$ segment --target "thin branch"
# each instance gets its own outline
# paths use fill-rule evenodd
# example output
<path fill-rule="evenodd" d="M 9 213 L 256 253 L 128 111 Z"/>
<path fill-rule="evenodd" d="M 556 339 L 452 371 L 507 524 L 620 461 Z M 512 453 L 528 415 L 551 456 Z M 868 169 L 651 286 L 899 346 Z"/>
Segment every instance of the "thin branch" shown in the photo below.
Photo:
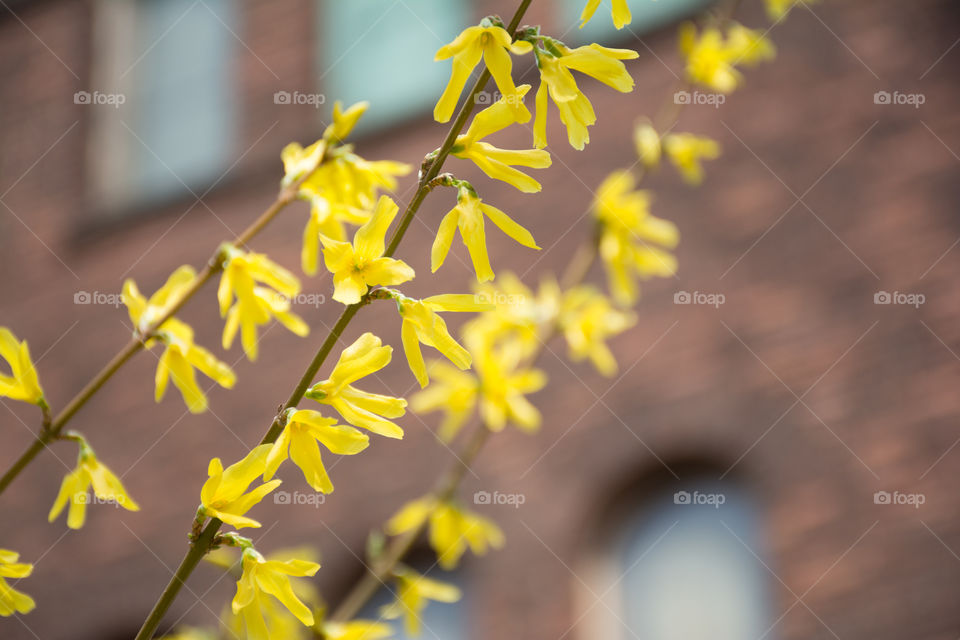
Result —
<path fill-rule="evenodd" d="M 178 300 L 148 327 L 130 340 L 67 404 L 50 422 L 45 416 L 43 427 L 29 447 L 0 479 L 0 494 L 4 491 L 19 474 L 48 444 L 57 439 L 63 429 L 80 409 L 137 353 L 144 348 L 147 341 L 155 336 L 162 324 L 171 318 L 222 269 L 222 256 L 219 249 L 207 262 Z M 295 200 L 300 186 L 306 176 L 281 190 L 275 200 L 257 219 L 235 238 L 233 245 L 245 246 L 251 240 L 288 205 Z M 324 161 L 325 152 L 318 161 L 318 165 Z"/>
<path fill-rule="evenodd" d="M 417 191 L 405 210 L 398 227 L 394 231 L 385 252 L 386 257 L 393 255 L 423 201 L 431 189 L 430 183 L 440 172 L 445 161 L 471 113 L 475 104 L 475 96 L 482 91 L 490 77 L 489 72 L 485 70 L 478 79 L 428 169 L 421 177 Z M 137 635 L 135 640 L 150 640 L 165 614 L 176 598 L 180 590 L 204 555 L 208 552 L 222 524 L 219 519 L 211 519 L 194 541 L 173 577 L 166 587 Z M 282 431 L 284 410 L 297 406 L 327 357 L 360 307 L 368 302 L 370 298 L 366 297 L 360 302 L 346 307 L 307 369 L 301 377 L 290 397 L 272 422 L 260 444 L 273 443 Z M 511 33 L 515 31 L 532 0 L 522 0 L 508 28 Z M 451 491 L 455 490 L 459 478 L 452 486 Z"/>

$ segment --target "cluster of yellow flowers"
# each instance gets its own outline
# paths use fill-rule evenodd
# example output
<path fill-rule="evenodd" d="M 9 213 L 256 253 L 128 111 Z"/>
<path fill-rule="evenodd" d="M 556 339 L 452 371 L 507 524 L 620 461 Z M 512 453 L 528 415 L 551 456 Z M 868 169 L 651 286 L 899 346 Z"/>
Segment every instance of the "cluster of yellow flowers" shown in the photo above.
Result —
<path fill-rule="evenodd" d="M 415 209 L 406 211 L 389 243 L 386 237 L 401 208 L 388 194 L 412 168 L 399 162 L 364 160 L 346 141 L 369 105 L 360 102 L 346 109 L 338 102 L 323 136 L 307 148 L 293 142 L 282 150 L 281 196 L 310 204 L 299 257 L 304 274 L 316 275 L 321 257 L 333 280 L 332 299 L 352 309 L 374 301 L 393 300 L 399 314 L 401 341 L 408 366 L 422 389 L 409 400 L 415 412 L 444 412 L 438 436 L 451 441 L 475 412 L 489 431 L 502 431 L 509 423 L 529 433 L 539 429 L 542 415 L 527 397 L 546 386 L 546 374 L 532 365 L 543 346 L 554 336 L 562 336 L 573 361 L 589 360 L 601 375 L 614 376 L 618 368 L 607 341 L 636 323 L 637 280 L 674 274 L 677 226 L 650 213 L 651 194 L 638 188 L 631 171 L 615 171 L 601 184 L 591 208 L 598 228 L 596 250 L 606 269 L 611 296 L 585 283 L 565 287 L 546 277 L 535 292 L 512 273 L 495 274 L 487 250 L 485 224 L 487 220 L 525 248 L 539 249 L 531 231 L 501 210 L 483 201 L 474 185 L 445 173 L 435 184 L 456 189 L 456 203 L 440 222 L 431 251 L 431 271 L 443 266 L 458 229 L 476 274 L 474 293 L 411 298 L 395 288 L 416 278 L 414 268 L 391 254 Z M 233 465 L 211 458 L 200 494 L 194 538 L 208 521 L 214 532 L 213 546 L 239 547 L 240 561 L 227 565 L 239 575 L 227 622 L 234 635 L 253 639 L 319 637 L 335 640 L 373 640 L 391 635 L 390 625 L 364 620 L 327 622 L 320 597 L 305 579 L 321 567 L 304 552 L 264 556 L 237 532 L 219 533 L 220 524 L 239 529 L 262 526 L 247 513 L 282 483 L 274 477 L 288 457 L 315 491 L 325 494 L 335 489 L 321 454 L 356 455 L 369 447 L 369 433 L 399 439 L 405 434 L 394 420 L 406 414 L 407 400 L 355 387 L 391 363 L 393 348 L 368 331 L 343 350 L 327 379 L 313 383 L 302 396 L 339 414 L 338 419 L 292 405 L 278 416 L 269 437 Z M 524 170 L 550 167 L 552 158 L 546 150 L 549 102 L 553 101 L 573 149 L 584 149 L 597 114 L 572 73 L 579 72 L 625 94 L 635 87 L 623 61 L 637 57 L 636 51 L 591 45 L 572 48 L 530 26 L 511 34 L 497 16 L 468 28 L 437 52 L 436 60 L 452 59 L 451 77 L 433 112 L 437 122 L 450 121 L 474 68 L 482 61 L 502 96 L 475 116 L 444 153 L 473 162 L 484 174 L 526 193 L 539 192 L 542 185 Z M 222 245 L 204 276 L 182 265 L 148 298 L 128 279 L 121 293 L 137 338 L 147 348 L 163 345 L 155 377 L 155 401 L 161 401 L 171 379 L 190 412 L 205 412 L 209 401 L 197 382 L 197 370 L 226 389 L 237 382 L 232 368 L 195 342 L 193 329 L 173 313 L 218 269 L 221 273 L 217 296 L 223 321 L 222 348 L 229 349 L 239 330 L 243 352 L 251 360 L 258 358 L 259 329 L 275 320 L 300 337 L 311 327 L 291 310 L 302 284 L 292 272 L 240 242 Z M 454 568 L 468 549 L 479 555 L 504 545 L 504 534 L 494 523 L 445 494 L 426 496 L 408 503 L 384 526 L 393 537 L 429 528 L 429 540 L 443 569 Z M 687 82 L 727 93 L 741 84 L 738 68 L 773 57 L 773 46 L 761 33 L 732 22 L 721 27 L 684 25 L 679 35 Z M 69 505 L 67 527 L 81 528 L 91 501 L 111 501 L 133 512 L 140 508 L 79 433 L 52 434 L 79 443 L 78 465 L 64 479 L 48 517 L 52 522 Z M 636 127 L 634 139 L 642 168 L 655 169 L 665 155 L 691 185 L 702 181 L 702 162 L 720 155 L 717 142 L 687 133 L 660 133 L 648 120 Z M 460 597 L 459 590 L 400 565 L 390 570 L 399 597 L 381 613 L 389 619 L 403 616 L 409 635 L 420 631 L 420 614 L 429 601 L 452 602 Z M 49 410 L 26 344 L 0 326 L 0 353 L 12 374 L 0 374 L 0 396 L 39 405 L 49 428 Z M 31 611 L 34 601 L 5 582 L 30 575 L 33 565 L 18 563 L 18 553 L 0 549 L 0 616 Z M 513 57 L 532 53 L 539 73 L 534 118 L 524 101 L 532 86 L 513 83 Z M 487 141 L 491 135 L 533 119 L 531 149 L 502 149 Z M 440 313 L 475 312 L 455 339 Z M 612 0 L 612 18 L 617 30 L 630 23 L 628 0 Z M 793 3 L 765 0 L 772 19 L 781 19 Z M 195 640 L 210 637 L 203 630 L 185 629 L 171 638 Z M 596 13 L 600 0 L 588 0 L 581 17 L 581 28 Z M 425 344 L 446 358 L 427 363 L 421 349 Z M 442 153 L 427 155 L 427 166 Z"/>

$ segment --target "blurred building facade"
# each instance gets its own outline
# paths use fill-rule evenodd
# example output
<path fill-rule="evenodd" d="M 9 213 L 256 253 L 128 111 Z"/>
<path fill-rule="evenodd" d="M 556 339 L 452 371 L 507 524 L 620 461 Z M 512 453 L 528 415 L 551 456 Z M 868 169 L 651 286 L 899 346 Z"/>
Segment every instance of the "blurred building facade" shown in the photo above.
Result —
<path fill-rule="evenodd" d="M 544 413 L 544 428 L 532 437 L 510 429 L 494 438 L 465 484 L 462 497 L 504 527 L 508 546 L 481 559 L 467 559 L 453 577 L 468 596 L 461 605 L 428 609 L 426 638 L 786 638 L 956 638 L 960 624 L 960 527 L 955 486 L 959 449 L 960 298 L 950 294 L 960 274 L 958 207 L 960 12 L 949 0 L 850 0 L 800 7 L 768 33 L 780 48 L 777 61 L 748 72 L 745 86 L 719 106 L 695 103 L 684 111 L 677 129 L 717 138 L 725 150 L 700 189 L 689 189 L 667 168 L 651 177 L 656 214 L 679 224 L 678 277 L 644 284 L 638 326 L 612 342 L 622 368 L 612 381 L 565 359 L 565 344 L 551 344 L 541 363 L 552 383 L 532 399 Z M 273 201 L 283 144 L 318 138 L 334 98 L 373 102 L 356 148 L 363 157 L 419 163 L 447 131 L 428 117 L 450 65 L 431 62 L 434 50 L 485 13 L 512 14 L 511 3 L 438 0 L 75 2 L 7 2 L 0 18 L 0 323 L 29 341 L 51 404 L 61 406 L 129 339 L 129 321 L 116 293 L 127 276 L 153 292 L 179 264 L 199 265 Z M 233 365 L 240 379 L 234 391 L 210 390 L 211 412 L 187 414 L 176 392 L 153 404 L 154 356 L 140 353 L 73 422 L 143 506 L 139 514 L 94 506 L 81 532 L 45 518 L 76 448 L 55 443 L 0 499 L 0 546 L 17 550 L 38 568 L 18 586 L 38 599 L 36 613 L 0 620 L 0 638 L 131 638 L 180 559 L 209 457 L 236 460 L 257 441 L 339 311 L 335 302 L 296 309 L 314 328 L 305 340 L 272 326 L 263 337 L 258 363 L 219 349 L 221 323 L 211 288 L 183 312 L 204 343 Z M 554 167 L 538 173 L 544 193 L 522 196 L 454 160 L 449 169 L 483 187 L 483 195 L 530 228 L 544 250 L 534 254 L 489 233 L 492 263 L 533 283 L 562 268 L 589 230 L 588 210 L 595 188 L 610 170 L 634 163 L 628 128 L 638 116 L 653 114 L 676 82 L 675 24 L 696 2 L 633 2 L 637 18 L 629 33 L 604 28 L 610 17 L 598 14 L 587 35 L 574 29 L 582 0 L 534 0 L 526 21 L 575 44 L 588 37 L 641 52 L 628 66 L 639 88 L 626 96 L 584 80 L 599 119 L 584 153 L 565 147 L 559 123 L 550 121 Z M 437 416 L 408 414 L 402 443 L 377 439 L 362 456 L 329 462 L 337 490 L 320 505 L 263 503 L 256 543 L 265 550 L 311 542 L 322 552 L 321 589 L 334 604 L 360 574 L 365 537 L 405 500 L 424 494 L 454 456 L 433 437 Z M 199 569 L 166 620 L 209 625 L 234 592 L 232 582 L 210 567 Z M 290 207 L 251 245 L 298 273 L 303 204 Z M 419 273 L 429 273 L 429 245 L 449 198 L 432 195 L 399 252 Z M 37 416 L 13 402 L 1 403 L 0 466 L 8 466 L 30 442 Z M 413 295 L 468 290 L 471 273 L 461 247 L 454 261 L 408 288 Z M 397 318 L 364 310 L 345 337 L 345 345 L 366 329 L 399 346 Z M 383 373 L 380 391 L 408 396 L 416 385 L 400 356 Z M 769 25 L 757 2 L 744 2 L 740 17 L 749 27 Z M 305 292 L 330 295 L 329 277 L 303 278 Z M 504 146 L 529 147 L 528 130 L 505 132 Z M 519 60 L 517 82 L 537 83 L 531 60 Z M 306 491 L 297 470 L 285 470 L 285 489 Z M 416 185 L 409 175 L 394 196 L 405 203 Z"/>

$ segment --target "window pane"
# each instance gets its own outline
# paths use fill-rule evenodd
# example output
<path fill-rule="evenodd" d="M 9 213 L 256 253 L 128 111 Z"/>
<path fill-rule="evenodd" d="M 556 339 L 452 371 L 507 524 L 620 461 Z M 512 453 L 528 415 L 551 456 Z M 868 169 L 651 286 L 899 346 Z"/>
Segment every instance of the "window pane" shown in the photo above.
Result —
<path fill-rule="evenodd" d="M 712 0 L 628 0 L 633 22 L 618 32 L 613 25 L 611 14 L 611 0 L 602 0 L 592 19 L 583 29 L 579 29 L 580 16 L 587 0 L 559 0 L 561 23 L 564 27 L 569 29 L 566 35 L 559 38 L 570 43 L 599 42 L 610 41 L 619 33 L 621 38 L 629 37 L 631 33 L 640 34 L 647 32 L 679 19 L 709 5 Z"/>
<path fill-rule="evenodd" d="M 228 164 L 234 123 L 234 102 L 232 92 L 230 54 L 233 48 L 234 6 L 229 0 L 142 0 L 137 3 L 136 26 L 138 50 L 134 51 L 129 74 L 133 87 L 131 128 L 142 143 L 131 136 L 132 180 L 139 198 L 148 198 L 185 190 L 184 183 L 194 190 L 216 179 Z"/>
<path fill-rule="evenodd" d="M 319 4 L 320 35 L 319 68 L 321 88 L 330 103 L 339 99 L 348 104 L 362 100 L 370 100 L 371 108 L 360 125 L 369 128 L 429 111 L 440 94 L 449 76 L 450 62 L 433 62 L 434 53 L 472 21 L 467 1 L 463 0 L 325 0 Z"/>
<path fill-rule="evenodd" d="M 660 496 L 628 524 L 619 555 L 622 624 L 630 630 L 623 630 L 622 637 L 649 640 L 741 640 L 761 637 L 770 625 L 767 589 L 768 572 L 752 553 L 762 556 L 762 542 L 759 538 L 757 514 L 751 501 L 742 491 L 725 484 L 710 486 L 701 484 L 675 499 L 674 494 Z M 719 508 L 716 500 L 697 504 L 698 496 L 722 496 Z"/>

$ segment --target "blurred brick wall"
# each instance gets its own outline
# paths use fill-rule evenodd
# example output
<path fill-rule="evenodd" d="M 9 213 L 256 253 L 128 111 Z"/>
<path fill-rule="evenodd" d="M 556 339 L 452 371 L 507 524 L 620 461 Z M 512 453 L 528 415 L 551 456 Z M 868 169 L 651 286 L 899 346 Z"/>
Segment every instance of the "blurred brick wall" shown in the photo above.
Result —
<path fill-rule="evenodd" d="M 543 362 L 553 384 L 533 398 L 545 413 L 544 429 L 533 438 L 509 430 L 493 440 L 463 491 L 521 491 L 528 499 L 521 509 L 489 507 L 508 535 L 507 549 L 467 565 L 472 637 L 555 639 L 577 625 L 578 564 L 596 541 L 613 496 L 641 491 L 636 479 L 658 477 L 669 486 L 684 460 L 700 459 L 746 484 L 762 505 L 769 583 L 780 621 L 771 634 L 785 638 L 955 639 L 960 625 L 960 519 L 957 515 L 960 299 L 952 293 L 960 274 L 958 69 L 960 12 L 950 1 L 847 0 L 797 10 L 771 33 L 780 50 L 777 62 L 747 73 L 747 85 L 718 110 L 702 105 L 685 111 L 679 128 L 720 139 L 725 156 L 709 166 L 704 187 L 691 191 L 668 169 L 651 178 L 657 215 L 676 221 L 683 234 L 678 278 L 646 284 L 638 327 L 613 342 L 624 376 L 609 382 L 585 366 L 562 363 L 563 344 L 552 345 Z M 276 89 L 309 88 L 314 77 L 310 2 L 246 2 L 236 73 L 243 91 L 242 161 L 200 205 L 189 199 L 104 228 L 85 199 L 87 119 L 91 108 L 73 104 L 73 92 L 89 88 L 90 5 L 53 1 L 17 5 L 0 19 L 0 323 L 29 341 L 51 403 L 61 407 L 129 336 L 126 312 L 109 306 L 73 304 L 76 291 L 117 292 L 125 276 L 151 292 L 181 263 L 199 264 L 273 199 L 279 174 L 278 151 L 290 138 L 308 142 L 320 133 L 312 111 L 271 104 Z M 155 356 L 141 354 L 78 415 L 73 427 L 84 432 L 144 507 L 136 514 L 95 507 L 80 533 L 44 521 L 64 471 L 73 464 L 75 446 L 57 443 L 0 498 L 0 544 L 38 562 L 34 577 L 20 585 L 40 603 L 23 621 L 0 619 L 2 638 L 116 638 L 131 637 L 184 551 L 185 535 L 211 455 L 234 461 L 255 443 L 339 310 L 326 305 L 299 310 L 315 329 L 307 340 L 271 327 L 256 365 L 244 361 L 237 346 L 225 356 L 240 376 L 236 390 L 212 390 L 209 414 L 187 415 L 175 391 L 158 406 L 151 401 Z M 642 56 L 629 65 L 639 90 L 622 96 L 586 80 L 600 119 L 586 153 L 559 144 L 564 135 L 552 121 L 554 167 L 537 173 L 545 192 L 533 197 L 478 177 L 485 198 L 530 226 L 543 250 L 532 254 L 490 232 L 493 267 L 522 273 L 529 282 L 561 269 L 588 226 L 568 227 L 586 212 L 594 189 L 609 170 L 633 162 L 626 132 L 635 115 L 653 113 L 680 69 L 672 29 L 630 43 Z M 423 493 L 452 456 L 431 437 L 435 417 L 410 415 L 402 443 L 375 438 L 364 456 L 329 462 L 337 490 L 320 509 L 262 504 L 259 544 L 268 549 L 311 541 L 323 548 L 323 591 L 333 602 L 358 572 L 365 533 L 391 513 L 399 501 Z M 425 118 L 357 145 L 364 156 L 418 162 L 446 130 Z M 200 570 L 167 617 L 202 624 L 229 599 L 233 587 L 211 570 Z M 253 245 L 296 271 L 304 209 L 287 210 Z M 449 198 L 430 197 L 400 252 L 422 275 L 429 272 L 429 243 Z M 29 443 L 36 416 L 18 404 L 5 401 L 0 431 L 0 466 L 6 467 Z M 467 290 L 470 275 L 461 246 L 437 276 L 412 283 L 410 293 Z M 221 326 L 211 288 L 183 312 L 204 345 L 217 347 Z M 392 314 L 364 310 L 343 342 L 368 329 L 399 346 L 398 321 Z M 399 356 L 382 375 L 382 390 L 406 395 L 415 384 Z M 675 291 L 722 293 L 727 301 L 719 308 L 674 305 Z M 877 490 L 925 494 L 923 507 L 875 505 Z M 921 307 L 874 305 L 876 291 L 923 293 Z M 923 107 L 874 104 L 878 90 L 925 94 Z M 329 293 L 328 277 L 305 280 L 305 291 Z M 752 27 L 765 21 L 751 1 L 743 18 Z M 297 469 L 283 472 L 290 490 L 304 489 Z M 474 168 L 455 160 L 450 166 L 461 177 L 477 178 Z M 517 129 L 504 139 L 526 147 L 530 134 Z M 411 176 L 395 196 L 405 202 L 413 189 Z M 538 1 L 530 22 L 550 17 Z"/>

